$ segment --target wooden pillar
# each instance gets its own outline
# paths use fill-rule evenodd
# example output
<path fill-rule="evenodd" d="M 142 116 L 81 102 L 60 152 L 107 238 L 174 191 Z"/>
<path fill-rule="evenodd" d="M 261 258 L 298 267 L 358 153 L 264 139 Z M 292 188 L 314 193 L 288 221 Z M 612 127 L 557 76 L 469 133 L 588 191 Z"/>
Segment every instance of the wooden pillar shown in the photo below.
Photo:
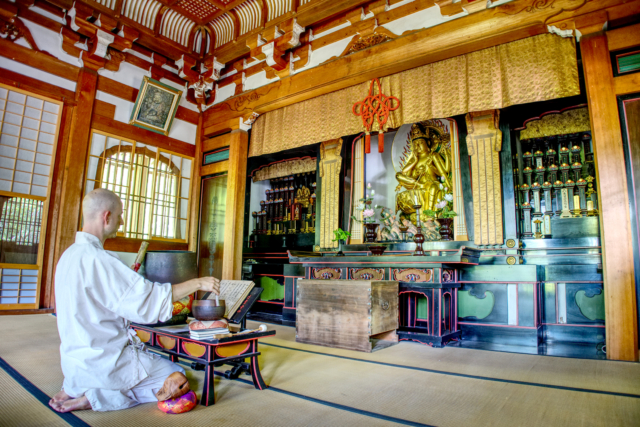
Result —
<path fill-rule="evenodd" d="M 199 115 L 198 127 L 196 137 L 196 151 L 192 168 L 190 213 L 189 224 L 188 250 L 197 252 L 198 248 L 198 236 L 200 212 L 201 178 L 202 152 L 203 143 L 202 139 L 203 119 L 202 111 Z"/>
<path fill-rule="evenodd" d="M 55 298 L 53 285 L 55 265 L 57 259 L 55 256 L 55 250 L 58 240 L 57 232 L 60 219 L 61 197 L 61 189 L 64 176 L 64 167 L 66 160 L 67 150 L 71 132 L 71 127 L 74 115 L 77 110 L 74 105 L 65 104 L 63 108 L 55 159 L 53 165 L 54 170 L 51 179 L 51 185 L 49 199 L 48 214 L 48 223 L 45 237 L 44 256 L 42 268 L 41 283 L 40 308 L 55 308 Z"/>
<path fill-rule="evenodd" d="M 75 234 L 78 230 L 81 217 L 81 205 L 85 175 L 85 168 L 91 133 L 91 121 L 94 105 L 98 75 L 97 71 L 85 67 L 81 69 L 78 78 L 75 98 L 76 102 L 75 113 L 72 117 L 70 135 L 67 147 L 62 183 L 59 210 L 57 239 L 54 258 L 56 264 L 62 254 L 75 240 Z"/>
<path fill-rule="evenodd" d="M 246 185 L 246 178 L 248 143 L 248 133 L 243 130 L 234 130 L 229 135 L 229 156 L 227 190 L 225 221 L 223 265 L 222 279 L 233 279 L 237 280 L 241 278 L 244 218 L 244 208 Z"/>
<path fill-rule="evenodd" d="M 607 358 L 615 360 L 638 361 L 638 333 L 632 240 L 625 164 L 614 82 L 606 34 L 599 32 L 582 38 L 580 45 L 582 54 L 597 169 L 598 197 L 600 216 L 604 285 Z"/>

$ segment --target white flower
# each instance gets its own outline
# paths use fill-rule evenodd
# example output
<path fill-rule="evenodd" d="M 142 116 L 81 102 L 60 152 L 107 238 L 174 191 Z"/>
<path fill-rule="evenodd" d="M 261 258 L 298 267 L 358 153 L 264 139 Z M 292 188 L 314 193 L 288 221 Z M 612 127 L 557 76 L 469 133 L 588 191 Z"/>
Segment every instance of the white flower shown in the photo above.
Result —
<path fill-rule="evenodd" d="M 450 193 L 446 194 L 445 193 L 444 199 L 450 202 L 454 201 L 453 200 L 453 195 Z"/>
<path fill-rule="evenodd" d="M 369 194 L 367 192 L 365 195 L 365 198 L 369 198 Z"/>
<path fill-rule="evenodd" d="M 371 184 L 369 183 L 367 183 L 367 189 L 370 189 L 371 188 Z"/>
<path fill-rule="evenodd" d="M 375 190 L 371 190 L 371 196 L 373 197 L 375 194 Z"/>
<path fill-rule="evenodd" d="M 440 183 L 439 186 L 440 189 L 443 189 L 444 187 L 442 183 Z"/>
<path fill-rule="evenodd" d="M 436 204 L 436 208 L 439 209 L 443 209 L 446 205 L 447 207 L 447 201 L 440 201 L 440 202 Z"/>

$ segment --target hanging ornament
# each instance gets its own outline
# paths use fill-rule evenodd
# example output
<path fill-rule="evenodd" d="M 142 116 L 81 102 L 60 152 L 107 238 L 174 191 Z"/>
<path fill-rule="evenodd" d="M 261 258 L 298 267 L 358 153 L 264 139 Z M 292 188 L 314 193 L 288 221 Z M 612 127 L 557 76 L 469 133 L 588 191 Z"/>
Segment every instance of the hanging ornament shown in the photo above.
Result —
<path fill-rule="evenodd" d="M 374 119 L 377 121 L 379 129 L 378 144 L 378 152 L 384 153 L 384 140 L 383 131 L 388 119 L 390 111 L 394 111 L 398 109 L 400 105 L 400 100 L 396 97 L 383 95 L 379 80 L 376 78 L 371 81 L 368 96 L 362 101 L 355 102 L 351 110 L 356 116 L 361 116 L 365 132 L 365 153 L 370 153 L 370 134 L 373 124 Z M 374 83 L 377 83 L 377 95 L 374 95 Z"/>

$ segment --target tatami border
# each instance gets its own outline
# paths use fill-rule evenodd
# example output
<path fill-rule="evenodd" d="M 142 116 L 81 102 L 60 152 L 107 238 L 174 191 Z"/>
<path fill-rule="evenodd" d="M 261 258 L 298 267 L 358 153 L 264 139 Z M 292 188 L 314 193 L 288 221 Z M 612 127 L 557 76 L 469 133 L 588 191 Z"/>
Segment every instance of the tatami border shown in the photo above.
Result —
<path fill-rule="evenodd" d="M 261 345 L 275 347 L 289 350 L 296 351 L 354 361 L 368 363 L 396 368 L 413 370 L 444 375 L 495 382 L 508 383 L 512 384 L 548 388 L 569 391 L 608 395 L 634 398 L 639 399 L 640 395 L 635 394 L 589 389 L 564 386 L 513 380 L 458 373 L 433 369 L 381 362 L 331 354 L 309 350 L 295 348 L 278 345 L 265 342 L 261 342 Z"/>
<path fill-rule="evenodd" d="M 38 388 L 4 360 L 4 359 L 0 357 L 0 367 L 10 376 L 41 403 L 54 413 L 60 417 L 72 427 L 92 427 L 72 413 L 60 413 L 52 409 L 49 405 L 50 397 Z"/>

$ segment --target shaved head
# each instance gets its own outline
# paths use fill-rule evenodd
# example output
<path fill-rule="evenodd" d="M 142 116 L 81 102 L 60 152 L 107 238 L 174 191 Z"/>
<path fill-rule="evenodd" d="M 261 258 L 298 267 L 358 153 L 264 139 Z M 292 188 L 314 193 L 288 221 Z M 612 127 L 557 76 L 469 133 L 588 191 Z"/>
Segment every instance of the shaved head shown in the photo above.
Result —
<path fill-rule="evenodd" d="M 122 203 L 120 199 L 116 194 L 109 190 L 99 188 L 92 191 L 84 197 L 82 204 L 83 216 L 86 223 L 102 216 L 105 212 L 109 212 L 113 213 L 122 209 Z"/>

